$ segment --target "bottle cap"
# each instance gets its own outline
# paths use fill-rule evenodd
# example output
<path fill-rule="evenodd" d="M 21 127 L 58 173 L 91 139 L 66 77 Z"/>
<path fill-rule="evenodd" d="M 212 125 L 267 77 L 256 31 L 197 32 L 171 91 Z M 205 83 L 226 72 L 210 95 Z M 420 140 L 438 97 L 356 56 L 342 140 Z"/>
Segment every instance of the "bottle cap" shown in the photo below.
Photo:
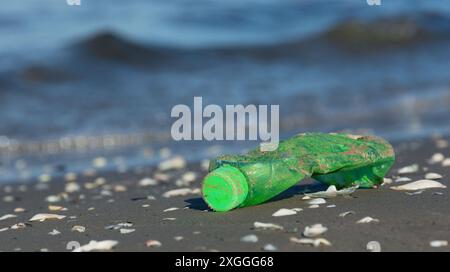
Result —
<path fill-rule="evenodd" d="M 203 180 L 202 191 L 203 198 L 210 208 L 216 211 L 228 211 L 241 205 L 246 199 L 248 192 L 248 185 L 247 180 L 243 173 L 238 168 L 227 165 L 226 166 L 222 166 L 210 172 Z"/>

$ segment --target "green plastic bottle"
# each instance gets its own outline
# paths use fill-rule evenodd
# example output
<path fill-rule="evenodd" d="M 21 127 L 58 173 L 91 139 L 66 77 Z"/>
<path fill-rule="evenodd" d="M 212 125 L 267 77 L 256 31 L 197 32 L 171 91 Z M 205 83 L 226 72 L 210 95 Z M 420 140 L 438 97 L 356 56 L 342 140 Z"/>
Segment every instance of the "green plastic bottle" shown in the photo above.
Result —
<path fill-rule="evenodd" d="M 228 211 L 235 208 L 261 204 L 296 184 L 301 180 L 307 177 L 311 177 L 321 182 L 341 188 L 357 185 L 361 188 L 373 188 L 380 184 L 388 171 L 394 163 L 395 155 L 392 146 L 382 138 L 371 136 L 360 136 L 344 134 L 337 134 L 310 133 L 306 134 L 300 134 L 279 143 L 278 150 L 263 152 L 258 148 L 244 155 L 224 155 L 210 161 L 209 174 L 203 179 L 202 190 L 203 198 L 210 208 L 216 211 Z"/>

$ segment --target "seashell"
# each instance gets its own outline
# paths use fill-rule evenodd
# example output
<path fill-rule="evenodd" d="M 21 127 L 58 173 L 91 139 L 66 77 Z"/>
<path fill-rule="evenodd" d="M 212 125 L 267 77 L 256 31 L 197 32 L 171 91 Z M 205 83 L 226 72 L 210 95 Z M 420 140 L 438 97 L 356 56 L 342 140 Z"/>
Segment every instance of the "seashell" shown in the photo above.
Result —
<path fill-rule="evenodd" d="M 441 153 L 437 153 L 433 154 L 431 158 L 427 161 L 431 164 L 435 164 L 441 162 L 445 159 L 444 155 Z"/>
<path fill-rule="evenodd" d="M 303 234 L 304 236 L 309 238 L 318 236 L 324 233 L 329 229 L 321 224 L 313 224 L 315 225 L 308 226 L 304 228 Z"/>
<path fill-rule="evenodd" d="M 286 216 L 298 214 L 296 213 L 298 212 L 292 209 L 289 209 L 284 208 L 280 209 L 271 215 L 275 217 Z"/>
<path fill-rule="evenodd" d="M 374 222 L 378 223 L 379 221 L 379 220 L 368 216 L 366 217 L 365 217 L 357 221 L 356 223 L 369 223 Z"/>
<path fill-rule="evenodd" d="M 294 243 L 305 244 L 309 244 L 315 246 L 313 247 L 318 247 L 322 245 L 329 246 L 331 246 L 331 244 L 327 239 L 321 238 L 302 238 L 300 239 L 295 237 L 291 237 L 290 240 L 290 241 Z"/>
<path fill-rule="evenodd" d="M 171 207 L 173 208 L 169 208 L 162 211 L 164 212 L 168 212 L 180 209 L 176 207 Z"/>
<path fill-rule="evenodd" d="M 412 179 L 407 177 L 399 177 L 401 178 L 397 178 L 395 181 L 396 183 L 399 182 L 407 182 L 412 181 Z"/>
<path fill-rule="evenodd" d="M 355 214 L 355 212 L 353 211 L 348 211 L 346 212 L 341 213 L 340 212 L 339 217 L 344 217 L 351 214 Z"/>
<path fill-rule="evenodd" d="M 149 178 L 145 178 L 141 180 L 140 180 L 138 184 L 139 186 L 144 187 L 149 186 L 153 186 L 158 185 L 158 183 L 155 179 Z"/>
<path fill-rule="evenodd" d="M 179 156 L 175 156 L 174 158 L 169 159 L 162 162 L 158 165 L 158 169 L 161 171 L 165 171 L 177 169 L 181 169 L 185 167 L 186 165 L 186 161 L 183 157 Z"/>
<path fill-rule="evenodd" d="M 119 230 L 121 234 L 127 234 L 131 233 L 135 231 L 135 229 L 130 229 L 122 228 Z"/>
<path fill-rule="evenodd" d="M 442 179 L 443 177 L 443 176 L 437 173 L 428 173 L 425 175 L 425 179 L 431 180 L 435 180 Z"/>
<path fill-rule="evenodd" d="M 313 199 L 309 201 L 308 200 L 308 204 L 312 205 L 316 205 L 325 204 L 326 202 L 327 201 L 323 198 L 316 198 L 314 199 Z"/>
<path fill-rule="evenodd" d="M 82 233 L 86 231 L 86 228 L 84 226 L 76 225 L 77 226 L 73 226 L 71 230 L 72 231 L 76 231 Z"/>
<path fill-rule="evenodd" d="M 254 222 L 254 228 L 259 229 L 277 230 L 282 230 L 285 229 L 281 226 L 276 224 L 270 223 Z"/>
<path fill-rule="evenodd" d="M 250 235 L 243 236 L 240 240 L 241 242 L 254 243 L 258 242 L 258 238 L 257 236 L 253 234 L 248 234 Z"/>
<path fill-rule="evenodd" d="M 162 196 L 166 198 L 177 196 L 184 196 L 190 194 L 198 194 L 200 193 L 200 189 L 198 188 L 194 189 L 186 188 L 182 188 L 180 189 L 176 189 L 165 192 Z"/>
<path fill-rule="evenodd" d="M 398 174 L 408 174 L 417 172 L 419 169 L 419 165 L 417 164 L 413 164 L 408 166 L 403 167 L 398 170 Z"/>
<path fill-rule="evenodd" d="M 277 247 L 273 246 L 275 245 L 270 244 L 266 244 L 263 248 L 264 251 L 274 251 L 278 250 Z"/>
<path fill-rule="evenodd" d="M 447 158 L 443 160 L 441 165 L 444 167 L 446 167 L 450 166 L 450 158 Z"/>
<path fill-rule="evenodd" d="M 55 236 L 53 235 L 57 235 L 61 234 L 61 232 L 55 229 L 52 230 L 52 231 L 47 234 L 51 235 Z"/>
<path fill-rule="evenodd" d="M 0 221 L 5 220 L 10 218 L 14 218 L 18 216 L 17 215 L 11 214 L 7 214 L 5 215 L 0 217 Z"/>
<path fill-rule="evenodd" d="M 42 222 L 49 219 L 55 219 L 59 220 L 64 218 L 67 216 L 63 215 L 53 214 L 40 213 L 33 216 L 29 221 L 38 221 Z"/>
<path fill-rule="evenodd" d="M 146 241 L 146 246 L 149 247 L 161 247 L 162 245 L 162 243 L 156 240 L 150 240 Z"/>
<path fill-rule="evenodd" d="M 118 243 L 118 242 L 113 240 L 109 240 L 99 241 L 91 240 L 88 244 L 84 245 L 73 250 L 73 252 L 82 252 L 101 251 L 106 251 L 110 250 L 115 247 Z"/>
<path fill-rule="evenodd" d="M 420 190 L 432 188 L 446 188 L 446 186 L 439 182 L 432 180 L 422 179 L 424 180 L 420 180 L 410 183 L 399 186 L 395 186 L 391 187 L 390 188 L 394 190 Z"/>
<path fill-rule="evenodd" d="M 430 244 L 431 247 L 444 247 L 448 246 L 448 241 L 444 240 L 433 240 L 435 241 L 431 241 Z"/>

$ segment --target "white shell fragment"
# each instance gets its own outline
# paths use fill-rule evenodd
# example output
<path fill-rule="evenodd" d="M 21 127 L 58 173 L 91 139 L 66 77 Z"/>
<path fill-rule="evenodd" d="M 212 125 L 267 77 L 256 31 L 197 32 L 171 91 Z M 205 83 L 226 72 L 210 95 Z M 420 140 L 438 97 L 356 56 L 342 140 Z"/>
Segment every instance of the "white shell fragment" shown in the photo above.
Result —
<path fill-rule="evenodd" d="M 82 252 L 101 251 L 108 251 L 110 250 L 118 244 L 118 242 L 113 240 L 109 240 L 99 241 L 91 240 L 89 243 L 73 250 L 73 252 Z"/>
<path fill-rule="evenodd" d="M 340 189 L 342 190 L 337 190 L 335 186 L 333 185 L 332 185 L 328 187 L 326 191 L 318 191 L 320 192 L 309 193 L 305 194 L 305 196 L 313 198 L 331 198 L 342 195 L 348 195 L 353 193 L 359 186 L 357 185 L 346 188 Z"/>
<path fill-rule="evenodd" d="M 134 224 L 127 222 L 122 222 L 124 223 L 120 223 L 113 225 L 106 226 L 105 229 L 110 230 L 116 230 L 118 229 L 132 227 L 133 225 Z"/>
<path fill-rule="evenodd" d="M 441 162 L 445 159 L 444 155 L 441 153 L 437 153 L 433 154 L 431 158 L 427 161 L 431 164 L 435 164 Z"/>
<path fill-rule="evenodd" d="M 122 228 L 119 230 L 121 234 L 127 234 L 131 233 L 135 231 L 135 229 L 130 229 Z"/>
<path fill-rule="evenodd" d="M 171 207 L 173 208 L 169 208 L 162 211 L 164 212 L 168 212 L 177 210 L 180 208 L 175 207 Z"/>
<path fill-rule="evenodd" d="M 398 170 L 398 174 L 408 174 L 417 172 L 419 169 L 419 165 L 417 164 L 413 164 L 408 166 L 403 167 Z"/>
<path fill-rule="evenodd" d="M 368 251 L 373 252 L 381 252 L 381 244 L 377 241 L 371 241 L 367 243 L 366 248 Z"/>
<path fill-rule="evenodd" d="M 161 171 L 164 171 L 176 169 L 181 169 L 185 167 L 186 165 L 186 161 L 183 157 L 179 156 L 176 156 L 172 158 L 164 161 L 162 162 L 158 165 L 158 169 Z"/>
<path fill-rule="evenodd" d="M 293 215 L 297 214 L 297 211 L 293 209 L 289 209 L 284 208 L 280 209 L 274 213 L 271 215 L 275 217 L 286 216 Z"/>
<path fill-rule="evenodd" d="M 61 234 L 61 232 L 55 229 L 52 230 L 52 231 L 47 234 L 52 235 L 53 235 L 53 236 Z"/>
<path fill-rule="evenodd" d="M 78 183 L 74 182 L 70 182 L 65 185 L 65 191 L 68 193 L 72 193 L 80 191 L 80 185 Z"/>
<path fill-rule="evenodd" d="M 290 240 L 291 242 L 296 243 L 303 244 L 307 244 L 311 245 L 315 247 L 318 247 L 322 245 L 329 246 L 331 246 L 331 244 L 327 239 L 321 238 L 302 238 L 300 239 L 295 237 L 291 237 Z"/>
<path fill-rule="evenodd" d="M 321 207 L 320 206 L 316 204 L 312 205 L 311 205 L 307 208 L 313 209 Z"/>
<path fill-rule="evenodd" d="M 193 189 L 189 188 L 179 188 L 181 189 L 176 189 L 165 192 L 162 196 L 166 198 L 177 196 L 184 196 L 190 194 L 198 194 L 200 193 L 200 189 L 198 188 Z"/>
<path fill-rule="evenodd" d="M 266 244 L 263 248 L 264 251 L 274 251 L 278 250 L 277 247 L 273 246 L 275 245 L 270 244 Z"/>
<path fill-rule="evenodd" d="M 385 185 L 390 184 L 394 181 L 390 178 L 383 178 L 383 182 L 382 185 Z"/>
<path fill-rule="evenodd" d="M 313 205 L 319 205 L 327 203 L 325 202 L 327 201 L 323 198 L 317 198 L 313 199 L 307 202 L 308 204 Z"/>
<path fill-rule="evenodd" d="M 42 214 L 37 214 L 32 217 L 29 221 L 38 221 L 42 222 L 49 219 L 55 219 L 59 220 L 64 218 L 67 216 L 63 215 L 53 214 L 40 213 Z"/>
<path fill-rule="evenodd" d="M 450 158 L 447 158 L 442 161 L 442 165 L 443 167 L 447 167 L 450 166 Z"/>
<path fill-rule="evenodd" d="M 355 214 L 355 212 L 353 211 L 348 211 L 346 212 L 341 213 L 340 212 L 339 217 L 344 217 L 351 214 Z"/>
<path fill-rule="evenodd" d="M 0 217 L 0 221 L 5 220 L 10 218 L 14 218 L 18 216 L 17 215 L 11 214 L 7 214 L 5 215 Z"/>
<path fill-rule="evenodd" d="M 424 180 L 420 180 L 410 183 L 399 186 L 395 186 L 391 187 L 390 188 L 394 190 L 405 190 L 410 191 L 427 189 L 432 188 L 446 188 L 446 186 L 439 182 L 432 180 L 422 179 Z"/>
<path fill-rule="evenodd" d="M 437 173 L 428 173 L 425 175 L 425 179 L 431 180 L 435 180 L 442 179 L 443 177 L 443 176 Z"/>
<path fill-rule="evenodd" d="M 321 224 L 313 224 L 315 225 L 308 226 L 304 228 L 303 234 L 304 236 L 309 238 L 318 236 L 324 233 L 329 229 Z"/>
<path fill-rule="evenodd" d="M 407 177 L 402 177 L 395 179 L 395 181 L 396 183 L 401 182 L 407 182 L 412 181 L 412 179 Z"/>
<path fill-rule="evenodd" d="M 281 226 L 276 224 L 270 223 L 254 222 L 254 227 L 257 229 L 261 229 L 278 230 L 282 230 L 285 229 Z"/>
<path fill-rule="evenodd" d="M 378 223 L 379 221 L 379 220 L 368 216 L 366 217 L 365 217 L 357 221 L 356 223 L 369 223 L 373 222 Z"/>
<path fill-rule="evenodd" d="M 139 186 L 144 187 L 149 186 L 153 186 L 158 185 L 158 183 L 155 179 L 149 178 L 145 178 L 141 180 L 140 180 L 138 184 Z"/>
<path fill-rule="evenodd" d="M 161 247 L 162 245 L 162 243 L 156 240 L 150 240 L 146 241 L 146 246 L 149 247 Z"/>
<path fill-rule="evenodd" d="M 71 230 L 72 231 L 74 231 L 82 233 L 86 231 L 86 228 L 84 226 L 76 225 L 77 226 L 73 226 Z"/>
<path fill-rule="evenodd" d="M 254 243 L 258 242 L 258 238 L 257 236 L 253 234 L 249 234 L 249 235 L 244 236 L 239 240 L 242 242 L 250 243 Z"/>
<path fill-rule="evenodd" d="M 448 245 L 448 241 L 444 240 L 433 240 L 435 241 L 431 241 L 430 244 L 431 247 L 447 247 Z"/>

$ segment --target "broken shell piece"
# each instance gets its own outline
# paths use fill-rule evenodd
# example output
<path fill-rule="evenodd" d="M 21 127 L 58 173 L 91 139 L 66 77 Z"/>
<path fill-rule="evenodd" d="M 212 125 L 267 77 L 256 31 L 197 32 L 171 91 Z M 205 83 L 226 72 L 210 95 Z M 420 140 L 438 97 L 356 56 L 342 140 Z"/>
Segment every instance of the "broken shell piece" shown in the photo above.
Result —
<path fill-rule="evenodd" d="M 175 157 L 162 162 L 158 165 L 158 169 L 161 171 L 166 171 L 176 169 L 181 169 L 185 167 L 186 165 L 186 161 L 183 157 L 179 156 L 177 156 Z"/>
<path fill-rule="evenodd" d="M 64 177 L 67 182 L 71 182 L 76 180 L 77 179 L 77 175 L 74 173 L 68 172 L 70 173 L 65 174 L 65 176 Z"/>
<path fill-rule="evenodd" d="M 99 241 L 91 240 L 88 244 L 84 245 L 73 250 L 73 252 L 82 252 L 101 251 L 108 251 L 114 248 L 118 243 L 118 242 L 113 240 L 109 240 Z"/>
<path fill-rule="evenodd" d="M 138 184 L 139 186 L 144 187 L 149 186 L 153 186 L 158 185 L 158 183 L 155 179 L 149 178 L 145 178 L 141 180 L 140 180 Z"/>
<path fill-rule="evenodd" d="M 263 248 L 264 251 L 274 251 L 278 250 L 277 247 L 273 246 L 275 245 L 270 244 L 266 244 Z"/>
<path fill-rule="evenodd" d="M 119 230 L 121 234 L 127 234 L 131 233 L 135 231 L 135 229 L 128 229 L 122 228 Z"/>
<path fill-rule="evenodd" d="M 274 213 L 271 215 L 275 217 L 286 216 L 293 215 L 297 214 L 297 211 L 293 209 L 287 209 L 284 208 L 280 209 Z"/>
<path fill-rule="evenodd" d="M 0 221 L 5 220 L 10 218 L 14 218 L 18 216 L 17 215 L 11 214 L 7 214 L 5 215 L 0 217 Z"/>
<path fill-rule="evenodd" d="M 187 184 L 194 182 L 196 180 L 197 176 L 198 175 L 194 172 L 190 171 L 185 173 L 184 173 L 181 178 L 184 182 L 189 183 Z"/>
<path fill-rule="evenodd" d="M 295 237 L 291 237 L 290 240 L 290 241 L 294 243 L 305 244 L 313 245 L 314 247 L 318 247 L 322 245 L 329 246 L 331 246 L 331 243 L 327 240 L 323 238 L 314 238 L 316 239 L 308 238 L 302 238 L 300 239 Z"/>
<path fill-rule="evenodd" d="M 320 206 L 316 204 L 312 205 L 311 205 L 307 208 L 313 209 L 321 207 Z"/>
<path fill-rule="evenodd" d="M 49 205 L 48 208 L 50 211 L 60 211 L 67 210 L 67 209 L 61 206 L 53 205 Z"/>
<path fill-rule="evenodd" d="M 335 186 L 333 185 L 332 185 L 328 187 L 326 191 L 321 191 L 312 193 L 308 193 L 304 195 L 309 197 L 316 198 L 332 198 L 337 196 L 348 195 L 354 193 L 355 191 L 359 186 L 357 185 L 341 189 L 342 190 L 337 190 Z"/>
<path fill-rule="evenodd" d="M 149 240 L 146 242 L 146 246 L 149 247 L 160 247 L 162 246 L 161 242 L 160 242 L 156 240 Z"/>
<path fill-rule="evenodd" d="M 106 226 L 105 229 L 110 230 L 116 230 L 118 229 L 132 227 L 133 225 L 133 224 L 129 222 L 122 222 L 124 223 L 120 223 L 113 225 Z"/>
<path fill-rule="evenodd" d="M 395 181 L 396 183 L 401 182 L 407 182 L 412 181 L 412 179 L 407 177 L 402 177 L 395 179 Z"/>
<path fill-rule="evenodd" d="M 175 236 L 174 239 L 176 241 L 180 241 L 184 239 L 184 237 L 182 236 Z"/>
<path fill-rule="evenodd" d="M 383 178 L 383 183 L 380 185 L 383 185 L 392 184 L 393 180 L 390 178 Z"/>
<path fill-rule="evenodd" d="M 444 155 L 441 153 L 436 153 L 432 155 L 432 156 L 428 161 L 428 163 L 433 164 L 435 164 L 441 162 L 445 159 Z"/>
<path fill-rule="evenodd" d="M 276 224 L 270 223 L 254 222 L 254 228 L 259 229 L 277 230 L 282 230 L 285 229 L 281 226 Z"/>
<path fill-rule="evenodd" d="M 37 221 L 42 222 L 49 219 L 55 219 L 59 220 L 64 218 L 67 216 L 63 215 L 53 214 L 40 213 L 42 214 L 37 214 L 32 217 L 29 221 Z"/>
<path fill-rule="evenodd" d="M 435 241 L 431 241 L 430 244 L 431 247 L 444 247 L 448 246 L 448 241 L 444 240 L 433 240 Z"/>
<path fill-rule="evenodd" d="M 442 165 L 443 167 L 447 167 L 450 166 L 450 158 L 447 158 L 442 161 Z"/>
<path fill-rule="evenodd" d="M 70 182 L 65 185 L 65 192 L 70 193 L 72 193 L 80 191 L 80 185 L 75 182 Z"/>
<path fill-rule="evenodd" d="M 312 205 L 316 205 L 325 204 L 326 202 L 327 201 L 323 198 L 316 198 L 314 199 L 313 199 L 309 201 L 308 200 L 308 204 Z"/>
<path fill-rule="evenodd" d="M 72 231 L 76 231 L 82 233 L 86 231 L 86 228 L 84 226 L 76 225 L 77 226 L 73 226 L 71 230 Z"/>
<path fill-rule="evenodd" d="M 254 243 L 258 242 L 258 237 L 255 235 L 254 234 L 250 234 L 250 235 L 243 236 L 240 240 L 241 242 Z"/>
<path fill-rule="evenodd" d="M 61 232 L 55 229 L 52 230 L 52 231 L 47 234 L 51 235 L 55 236 L 53 235 L 57 235 L 61 234 Z"/>
<path fill-rule="evenodd" d="M 26 211 L 26 209 L 19 207 L 17 208 L 15 208 L 14 211 L 16 213 L 21 213 Z"/>
<path fill-rule="evenodd" d="M 433 180 L 429 180 L 425 179 L 424 180 L 420 180 L 410 183 L 399 186 L 395 186 L 391 187 L 390 188 L 394 190 L 407 190 L 411 191 L 416 190 L 420 190 L 432 188 L 446 188 L 446 186 L 439 182 Z"/>
<path fill-rule="evenodd" d="M 51 203 L 60 202 L 61 200 L 61 196 L 51 195 L 47 197 L 46 200 L 47 202 Z"/>
<path fill-rule="evenodd" d="M 13 225 L 9 228 L 12 229 L 22 229 L 26 227 L 26 224 L 24 223 L 18 223 Z"/>
<path fill-rule="evenodd" d="M 368 216 L 366 217 L 365 217 L 357 221 L 356 223 L 369 223 L 373 222 L 378 223 L 379 221 L 379 220 Z"/>
<path fill-rule="evenodd" d="M 398 170 L 398 174 L 408 174 L 417 172 L 419 169 L 419 165 L 417 164 L 413 164 L 408 166 L 403 167 Z"/>
<path fill-rule="evenodd" d="M 163 194 L 163 197 L 170 198 L 168 197 L 180 196 L 184 196 L 190 194 L 198 194 L 200 193 L 200 189 L 198 188 L 194 189 L 186 188 L 182 188 L 180 189 L 176 189 L 168 191 Z"/>
<path fill-rule="evenodd" d="M 339 217 L 344 217 L 351 214 L 355 214 L 355 212 L 353 211 L 348 211 L 346 212 L 341 213 L 340 212 Z"/>
<path fill-rule="evenodd" d="M 410 192 L 406 192 L 407 195 L 418 195 L 423 193 L 423 190 L 418 190 L 420 191 Z"/>
<path fill-rule="evenodd" d="M 442 179 L 443 177 L 443 176 L 437 173 L 428 173 L 425 175 L 425 179 L 431 180 L 435 180 Z"/>
<path fill-rule="evenodd" d="M 304 236 L 309 238 L 318 236 L 324 233 L 329 229 L 321 224 L 313 224 L 315 225 L 308 226 L 304 228 L 303 234 Z"/>
<path fill-rule="evenodd" d="M 171 207 L 173 208 L 169 208 L 162 211 L 164 212 L 168 212 L 177 210 L 180 208 L 175 207 Z"/>

